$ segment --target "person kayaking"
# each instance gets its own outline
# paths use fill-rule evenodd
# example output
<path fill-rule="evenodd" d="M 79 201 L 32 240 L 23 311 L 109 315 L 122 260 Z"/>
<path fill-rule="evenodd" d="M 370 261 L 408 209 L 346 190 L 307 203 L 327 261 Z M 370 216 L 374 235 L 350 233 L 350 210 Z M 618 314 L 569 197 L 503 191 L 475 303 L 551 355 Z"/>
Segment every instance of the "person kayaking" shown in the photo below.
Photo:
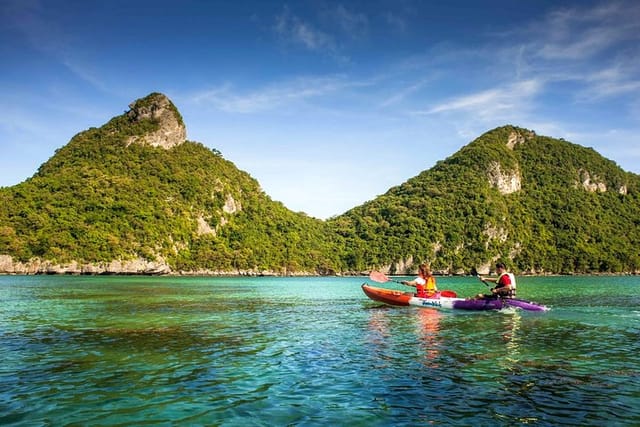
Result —
<path fill-rule="evenodd" d="M 491 289 L 491 295 L 479 294 L 477 298 L 489 299 L 502 298 L 516 298 L 516 285 L 515 276 L 511 273 L 507 273 L 506 266 L 503 262 L 498 262 L 495 267 L 498 278 L 484 278 L 479 275 L 479 279 L 484 282 L 492 282 L 497 285 Z"/>
<path fill-rule="evenodd" d="M 429 264 L 423 263 L 419 265 L 418 277 L 411 281 L 402 281 L 401 283 L 408 286 L 412 286 L 416 288 L 416 297 L 427 298 L 433 296 L 437 291 L 435 277 L 432 275 Z"/>

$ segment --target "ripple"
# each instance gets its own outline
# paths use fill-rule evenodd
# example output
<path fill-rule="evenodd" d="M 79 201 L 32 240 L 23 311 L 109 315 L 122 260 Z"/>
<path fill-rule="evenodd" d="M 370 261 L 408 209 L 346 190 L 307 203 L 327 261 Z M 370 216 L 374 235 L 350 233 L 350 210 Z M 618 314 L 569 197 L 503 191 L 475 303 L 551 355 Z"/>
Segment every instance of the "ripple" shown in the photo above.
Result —
<path fill-rule="evenodd" d="M 576 303 L 563 306 L 550 297 L 555 309 L 546 313 L 465 313 L 385 307 L 364 300 L 357 279 L 307 279 L 273 280 L 181 279 L 178 287 L 158 277 L 130 281 L 117 278 L 83 278 L 60 289 L 61 278 L 29 278 L 30 286 L 5 292 L 0 277 L 0 295 L 6 302 L 0 311 L 0 423 L 22 425 L 72 424 L 83 425 L 181 424 L 235 426 L 293 425 L 304 426 L 328 425 L 409 426 L 430 424 L 451 425 L 633 425 L 640 424 L 640 354 L 638 310 L 613 306 L 591 307 L 584 304 L 593 298 L 576 298 Z M 562 291 L 576 294 L 586 291 L 582 288 Z"/>

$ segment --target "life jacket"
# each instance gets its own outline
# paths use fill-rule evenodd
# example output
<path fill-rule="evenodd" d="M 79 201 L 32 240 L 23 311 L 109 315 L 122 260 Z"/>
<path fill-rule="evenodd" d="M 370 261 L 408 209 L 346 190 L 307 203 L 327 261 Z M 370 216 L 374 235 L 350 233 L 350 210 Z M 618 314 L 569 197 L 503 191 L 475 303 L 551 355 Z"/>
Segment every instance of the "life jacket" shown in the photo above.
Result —
<path fill-rule="evenodd" d="M 500 292 L 500 296 L 507 298 L 516 298 L 516 283 L 515 276 L 511 273 L 506 272 L 499 276 L 497 280 L 497 284 L 496 288 L 499 289 L 505 287 L 505 285 L 501 283 L 503 276 L 507 276 L 509 280 L 510 284 L 509 288 L 507 292 Z"/>
<path fill-rule="evenodd" d="M 511 287 L 513 292 L 513 296 L 515 297 L 516 289 L 517 288 L 516 283 L 516 279 L 514 274 L 512 273 L 506 273 L 509 275 L 511 283 Z"/>
<path fill-rule="evenodd" d="M 437 291 L 435 280 L 434 276 L 430 276 L 426 278 L 428 279 L 424 279 L 420 277 L 416 279 L 416 296 L 421 298 L 433 296 Z"/>
<path fill-rule="evenodd" d="M 426 281 L 425 291 L 428 295 L 432 295 L 436 293 L 437 291 L 435 280 L 434 276 L 429 276 Z"/>

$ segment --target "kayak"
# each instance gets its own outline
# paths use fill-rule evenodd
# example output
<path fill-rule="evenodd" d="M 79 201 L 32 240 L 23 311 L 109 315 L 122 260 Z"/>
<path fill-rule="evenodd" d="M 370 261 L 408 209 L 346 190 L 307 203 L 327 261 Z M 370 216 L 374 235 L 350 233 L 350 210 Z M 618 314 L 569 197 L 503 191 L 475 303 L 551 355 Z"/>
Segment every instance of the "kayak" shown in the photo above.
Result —
<path fill-rule="evenodd" d="M 363 292 L 371 299 L 377 301 L 396 306 L 414 306 L 428 308 L 436 308 L 470 310 L 499 310 L 505 308 L 512 307 L 530 311 L 546 311 L 548 308 L 542 305 L 532 302 L 520 299 L 470 299 L 460 298 L 456 296 L 455 292 L 449 291 L 438 292 L 432 296 L 423 298 L 415 296 L 413 293 L 389 289 L 374 287 L 364 283 L 362 287 Z"/>

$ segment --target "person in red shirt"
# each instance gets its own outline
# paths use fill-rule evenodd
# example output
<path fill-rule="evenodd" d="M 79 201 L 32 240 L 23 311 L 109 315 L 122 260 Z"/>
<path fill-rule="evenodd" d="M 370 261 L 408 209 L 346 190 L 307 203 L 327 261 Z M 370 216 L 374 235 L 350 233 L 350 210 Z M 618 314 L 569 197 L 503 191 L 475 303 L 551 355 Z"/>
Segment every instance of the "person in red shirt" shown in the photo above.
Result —
<path fill-rule="evenodd" d="M 479 276 L 480 280 L 484 282 L 492 282 L 497 285 L 491 289 L 492 295 L 483 295 L 484 298 L 515 298 L 516 294 L 516 287 L 515 276 L 511 273 L 507 273 L 505 264 L 499 261 L 496 265 L 497 278 L 484 278 Z"/>

